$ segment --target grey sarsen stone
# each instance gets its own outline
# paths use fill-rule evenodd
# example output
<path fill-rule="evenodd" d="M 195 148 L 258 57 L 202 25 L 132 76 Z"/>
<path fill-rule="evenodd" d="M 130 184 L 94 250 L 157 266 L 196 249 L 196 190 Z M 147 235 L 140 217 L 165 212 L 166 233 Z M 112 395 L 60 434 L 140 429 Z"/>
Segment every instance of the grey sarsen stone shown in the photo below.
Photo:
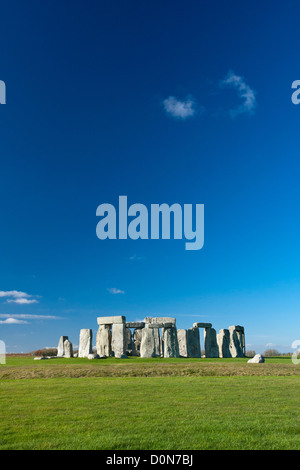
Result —
<path fill-rule="evenodd" d="M 92 345 L 92 330 L 90 329 L 81 329 L 80 332 L 79 344 L 78 357 L 88 357 L 89 354 L 93 354 Z"/>

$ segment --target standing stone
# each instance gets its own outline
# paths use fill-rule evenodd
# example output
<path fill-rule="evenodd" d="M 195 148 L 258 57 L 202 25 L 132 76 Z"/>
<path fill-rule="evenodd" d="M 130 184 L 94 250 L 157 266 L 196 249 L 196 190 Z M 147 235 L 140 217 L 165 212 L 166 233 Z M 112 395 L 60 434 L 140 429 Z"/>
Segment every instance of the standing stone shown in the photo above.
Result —
<path fill-rule="evenodd" d="M 163 327 L 161 330 L 160 347 L 160 357 L 164 357 L 164 334 L 165 330 Z"/>
<path fill-rule="evenodd" d="M 219 356 L 219 348 L 217 343 L 216 334 L 216 330 L 213 328 L 205 328 L 204 333 L 205 353 L 206 358 L 218 358 Z"/>
<path fill-rule="evenodd" d="M 125 334 L 126 337 L 125 344 L 126 342 L 125 346 L 126 354 L 130 356 L 135 356 L 135 348 L 133 335 L 130 328 L 126 327 Z"/>
<path fill-rule="evenodd" d="M 245 334 L 243 331 L 242 336 L 242 344 L 243 356 L 246 357 L 246 343 L 245 338 Z"/>
<path fill-rule="evenodd" d="M 239 345 L 239 347 L 241 351 L 242 357 L 244 357 L 246 353 L 245 342 L 245 338 L 244 327 L 239 325 L 235 325 L 234 327 L 230 327 L 235 329 Z"/>
<path fill-rule="evenodd" d="M 142 329 L 139 328 L 134 330 L 133 338 L 134 342 L 135 355 L 138 356 L 140 356 L 140 351 L 142 336 Z"/>
<path fill-rule="evenodd" d="M 142 337 L 140 349 L 140 356 L 143 358 L 147 358 L 156 357 L 156 348 L 155 333 L 155 329 L 151 328 L 150 328 L 146 327 L 142 329 Z"/>
<path fill-rule="evenodd" d="M 80 332 L 79 344 L 78 357 L 88 357 L 89 354 L 93 354 L 92 345 L 92 330 L 90 329 L 81 329 Z"/>
<path fill-rule="evenodd" d="M 126 357 L 125 345 L 126 341 L 126 330 L 125 323 L 119 323 L 121 324 L 114 323 L 112 326 L 112 355 L 117 358 L 122 358 Z"/>
<path fill-rule="evenodd" d="M 246 357 L 246 343 L 245 338 L 245 334 L 243 331 L 242 336 L 242 347 L 243 357 Z"/>
<path fill-rule="evenodd" d="M 236 332 L 240 348 L 242 358 L 243 357 L 245 356 L 244 348 L 245 350 L 244 345 L 244 335 L 241 331 L 237 331 L 236 329 Z"/>
<path fill-rule="evenodd" d="M 157 328 L 154 329 L 154 333 L 155 349 L 154 347 L 155 353 L 155 357 L 159 357 L 160 355 L 160 336 L 159 329 Z"/>
<path fill-rule="evenodd" d="M 187 330 L 183 329 L 178 329 L 177 332 L 178 341 L 179 349 L 179 353 L 181 357 L 188 357 L 187 338 Z"/>
<path fill-rule="evenodd" d="M 230 337 L 230 353 L 233 358 L 240 357 L 244 357 L 243 348 L 243 340 L 241 335 L 241 331 L 237 330 L 235 326 L 231 326 L 229 327 Z"/>
<path fill-rule="evenodd" d="M 64 357 L 69 358 L 73 357 L 73 347 L 71 342 L 67 339 L 64 342 Z"/>
<path fill-rule="evenodd" d="M 187 330 L 187 349 L 188 357 L 193 358 L 201 358 L 201 357 L 200 336 L 198 327 L 194 327 Z"/>
<path fill-rule="evenodd" d="M 217 341 L 219 349 L 219 357 L 222 358 L 229 358 L 231 357 L 230 350 L 230 334 L 228 329 L 221 329 L 218 334 L 217 337 Z"/>
<path fill-rule="evenodd" d="M 67 339 L 68 341 L 68 336 L 61 336 L 59 340 L 57 351 L 57 356 L 60 357 L 64 356 L 65 351 L 64 350 L 64 343 Z"/>
<path fill-rule="evenodd" d="M 242 353 L 242 356 L 245 357 L 246 355 L 245 335 L 244 331 L 244 327 L 240 326 L 236 326 L 236 330 Z"/>
<path fill-rule="evenodd" d="M 177 331 L 176 327 L 171 327 L 173 328 L 165 328 L 164 331 L 164 357 L 172 358 L 173 357 L 179 357 L 179 348 L 177 335 Z"/>
<path fill-rule="evenodd" d="M 130 328 L 126 327 L 126 324 L 125 326 L 125 349 L 127 350 L 131 349 L 131 332 Z"/>
<path fill-rule="evenodd" d="M 98 330 L 96 340 L 96 344 L 97 354 L 101 357 L 109 357 L 111 354 L 111 329 L 109 325 L 104 325 L 100 324 Z"/>

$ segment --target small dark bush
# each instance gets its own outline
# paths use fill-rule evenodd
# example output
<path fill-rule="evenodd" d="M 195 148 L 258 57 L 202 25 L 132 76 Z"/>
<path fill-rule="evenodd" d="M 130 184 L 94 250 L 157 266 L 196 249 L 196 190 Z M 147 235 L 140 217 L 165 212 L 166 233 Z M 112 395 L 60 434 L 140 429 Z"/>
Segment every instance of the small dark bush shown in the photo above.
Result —
<path fill-rule="evenodd" d="M 252 358 L 256 355 L 256 351 L 252 350 L 247 350 L 246 353 L 246 357 L 250 357 Z"/>

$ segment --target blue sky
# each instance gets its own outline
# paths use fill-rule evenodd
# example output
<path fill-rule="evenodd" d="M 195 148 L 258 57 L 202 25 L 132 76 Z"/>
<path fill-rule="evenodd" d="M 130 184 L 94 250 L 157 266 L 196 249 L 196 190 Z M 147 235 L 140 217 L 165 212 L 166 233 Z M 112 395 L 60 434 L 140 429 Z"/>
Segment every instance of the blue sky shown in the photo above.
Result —
<path fill-rule="evenodd" d="M 298 55 L 300 35 L 298 21 L 300 7 L 298 1 L 151 1 L 104 1 L 24 2 L 11 0 L 1 6 L 0 80 L 4 80 L 7 88 L 7 104 L 0 107 L 0 200 L 1 220 L 0 243 L 0 339 L 5 341 L 9 352 L 19 352 L 57 344 L 60 335 L 66 335 L 77 346 L 80 328 L 97 329 L 96 316 L 122 314 L 132 321 L 151 315 L 176 316 L 178 327 L 188 328 L 197 320 L 210 321 L 217 330 L 236 324 L 245 325 L 247 347 L 262 352 L 271 344 L 281 351 L 291 350 L 291 342 L 300 338 L 299 213 L 300 142 L 299 137 L 300 108 L 291 103 L 291 83 L 300 78 Z M 118 204 L 119 195 L 127 195 L 129 204 L 176 203 L 205 204 L 205 244 L 201 251 L 185 251 L 184 240 L 99 240 L 96 236 L 96 208 L 103 203 Z"/>

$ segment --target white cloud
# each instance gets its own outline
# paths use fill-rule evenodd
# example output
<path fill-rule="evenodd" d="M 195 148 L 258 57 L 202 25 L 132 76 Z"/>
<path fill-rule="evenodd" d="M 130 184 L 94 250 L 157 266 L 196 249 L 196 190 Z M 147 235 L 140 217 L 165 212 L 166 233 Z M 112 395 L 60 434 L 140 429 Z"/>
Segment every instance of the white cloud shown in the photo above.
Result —
<path fill-rule="evenodd" d="M 7 303 L 26 304 L 30 304 L 37 303 L 39 302 L 35 299 L 19 298 L 17 299 L 7 299 L 6 302 Z"/>
<path fill-rule="evenodd" d="M 38 300 L 37 300 L 31 297 L 38 297 L 40 296 L 35 296 L 28 294 L 24 292 L 14 290 L 12 291 L 0 291 L 0 298 L 7 298 L 6 303 L 14 303 L 22 305 L 29 304 L 38 303 Z"/>
<path fill-rule="evenodd" d="M 184 120 L 188 118 L 193 116 L 196 112 L 195 104 L 196 104 L 192 97 L 188 97 L 182 101 L 173 96 L 170 96 L 162 102 L 166 113 L 175 118 Z"/>
<path fill-rule="evenodd" d="M 235 117 L 241 114 L 253 114 L 255 110 L 256 106 L 256 102 L 255 91 L 251 89 L 249 85 L 248 86 L 243 77 L 236 75 L 233 71 L 229 71 L 227 75 L 220 83 L 220 87 L 230 87 L 236 89 L 239 97 L 242 99 L 242 104 L 230 109 L 229 113 L 231 117 Z"/>
<path fill-rule="evenodd" d="M 27 321 L 16 319 L 11 317 L 9 318 L 8 318 L 4 320 L 0 320 L 0 324 L 25 324 L 29 323 Z"/>
<path fill-rule="evenodd" d="M 0 297 L 7 297 L 22 298 L 26 298 L 31 297 L 30 295 L 24 292 L 17 291 L 13 290 L 14 291 L 0 291 Z"/>
<path fill-rule="evenodd" d="M 138 256 L 135 254 L 128 259 L 132 260 L 136 260 L 137 261 L 143 260 L 146 258 L 143 256 Z"/>
<path fill-rule="evenodd" d="M 113 295 L 120 294 L 125 294 L 125 291 L 119 290 L 121 289 L 113 288 L 109 288 L 107 289 L 110 294 L 115 294 Z"/>
<path fill-rule="evenodd" d="M 45 320 L 52 319 L 54 320 L 61 319 L 63 318 L 61 317 L 49 315 L 45 315 L 25 314 L 0 314 L 0 318 L 13 319 L 33 319 L 42 320 L 47 319 Z"/>

